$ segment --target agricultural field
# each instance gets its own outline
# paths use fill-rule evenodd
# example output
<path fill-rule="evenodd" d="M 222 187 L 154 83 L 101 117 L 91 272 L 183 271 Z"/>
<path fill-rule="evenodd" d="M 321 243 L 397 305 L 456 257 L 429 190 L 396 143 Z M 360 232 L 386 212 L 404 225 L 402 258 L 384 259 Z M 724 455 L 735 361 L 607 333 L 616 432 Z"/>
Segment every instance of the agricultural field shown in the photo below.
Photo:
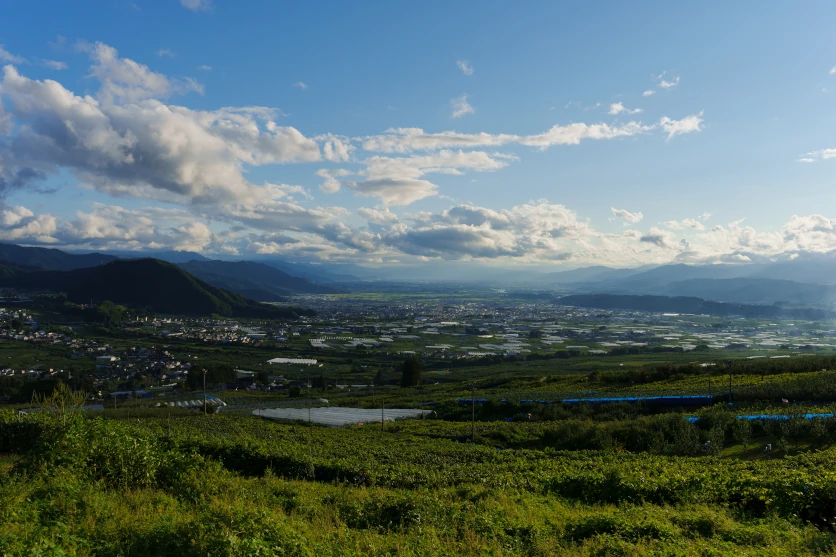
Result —
<path fill-rule="evenodd" d="M 9 399 L 0 412 L 0 555 L 685 555 L 689 554 L 784 555 L 836 553 L 836 444 L 836 355 L 833 324 L 584 310 L 494 293 L 466 291 L 440 299 L 416 294 L 311 295 L 304 298 L 318 316 L 287 323 L 164 316 L 111 325 L 43 323 L 52 336 L 0 339 L 0 366 L 16 372 L 0 379 Z M 326 428 L 306 421 L 304 409 L 320 407 L 390 411 L 415 418 Z M 183 408 L 178 402 L 202 400 L 202 382 L 188 371 L 210 369 L 208 391 L 225 404 Z M 415 382 L 404 383 L 407 361 L 418 362 Z"/>

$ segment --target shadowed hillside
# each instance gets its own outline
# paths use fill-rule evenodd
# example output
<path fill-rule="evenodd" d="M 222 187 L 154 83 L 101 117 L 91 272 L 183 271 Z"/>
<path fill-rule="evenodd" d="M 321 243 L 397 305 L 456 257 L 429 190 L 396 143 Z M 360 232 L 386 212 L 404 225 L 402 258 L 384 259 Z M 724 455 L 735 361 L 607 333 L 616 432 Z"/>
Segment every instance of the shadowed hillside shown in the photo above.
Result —
<path fill-rule="evenodd" d="M 40 288 L 53 291 L 66 292 L 70 300 L 79 303 L 97 303 L 107 300 L 132 307 L 146 309 L 153 312 L 189 315 L 211 315 L 215 314 L 227 316 L 275 318 L 298 316 L 297 311 L 262 304 L 205 283 L 173 264 L 154 259 L 140 259 L 113 262 L 97 267 L 66 272 L 54 271 L 23 273 L 12 273 L 7 278 L 0 272 L 0 285 L 23 288 Z"/>

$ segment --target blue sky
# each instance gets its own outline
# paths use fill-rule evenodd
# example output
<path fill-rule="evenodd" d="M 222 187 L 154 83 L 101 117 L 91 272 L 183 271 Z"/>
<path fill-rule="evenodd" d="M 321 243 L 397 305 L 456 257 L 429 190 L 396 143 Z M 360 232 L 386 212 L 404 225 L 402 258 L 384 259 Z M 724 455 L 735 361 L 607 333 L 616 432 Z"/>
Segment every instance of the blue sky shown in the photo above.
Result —
<path fill-rule="evenodd" d="M 618 266 L 677 261 L 692 263 L 747 262 L 836 249 L 833 190 L 836 40 L 829 28 L 836 6 L 824 2 L 806 4 L 803 10 L 784 3 L 739 4 L 502 2 L 336 3 L 227 2 L 222 0 L 67 2 L 12 2 L 4 10 L 0 57 L 5 72 L 0 87 L 0 240 L 77 249 L 185 249 L 227 257 L 265 256 L 392 265 L 427 261 L 472 260 L 499 265 L 577 266 L 596 263 Z"/>

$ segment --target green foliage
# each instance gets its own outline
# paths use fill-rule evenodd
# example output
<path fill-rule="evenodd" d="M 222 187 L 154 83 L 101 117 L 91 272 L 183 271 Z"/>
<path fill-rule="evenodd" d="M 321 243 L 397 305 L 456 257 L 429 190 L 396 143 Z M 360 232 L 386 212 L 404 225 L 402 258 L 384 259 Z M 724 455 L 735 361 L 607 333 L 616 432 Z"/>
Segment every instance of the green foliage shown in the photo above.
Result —
<path fill-rule="evenodd" d="M 830 469 L 834 451 L 773 460 L 745 461 L 704 457 L 672 457 L 600 451 L 575 452 L 504 449 L 461 443 L 438 435 L 460 425 L 438 422 L 397 423 L 384 434 L 377 428 L 315 428 L 275 424 L 254 417 L 182 414 L 121 421 L 77 413 L 43 412 L 20 418 L 8 412 L 0 417 L 0 451 L 18 454 L 13 464 L 0 464 L 0 518 L 0 555 L 299 555 L 541 555 L 830 554 L 836 547 L 836 536 L 812 525 L 830 509 L 836 493 L 836 474 Z M 29 442 L 5 443 L 13 429 Z M 717 436 L 722 416 L 704 434 Z"/>
<path fill-rule="evenodd" d="M 196 366 L 192 368 L 187 376 L 187 385 L 189 389 L 194 390 L 202 389 L 203 385 L 203 374 L 204 368 L 206 373 L 206 386 L 210 387 L 218 385 L 234 384 L 237 379 L 237 373 L 231 365 L 217 364 L 202 368 Z"/>

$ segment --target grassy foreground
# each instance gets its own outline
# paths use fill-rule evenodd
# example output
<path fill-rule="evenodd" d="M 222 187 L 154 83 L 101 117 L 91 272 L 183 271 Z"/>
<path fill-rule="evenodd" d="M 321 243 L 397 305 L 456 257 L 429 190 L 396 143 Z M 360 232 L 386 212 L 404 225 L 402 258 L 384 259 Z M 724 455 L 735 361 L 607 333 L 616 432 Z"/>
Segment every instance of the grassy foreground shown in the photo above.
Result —
<path fill-rule="evenodd" d="M 498 436 L 474 445 L 457 440 L 458 426 L 435 421 L 413 422 L 385 433 L 373 428 L 324 428 L 277 424 L 247 416 L 183 415 L 120 419 L 47 411 L 22 418 L 6 411 L 0 421 L 0 555 L 183 555 L 187 556 L 316 555 L 827 555 L 836 553 L 836 537 L 827 526 L 836 505 L 836 450 L 831 449 L 766 460 L 659 454 L 618 450 L 565 450 L 538 442 L 538 449 L 512 448 Z"/>

